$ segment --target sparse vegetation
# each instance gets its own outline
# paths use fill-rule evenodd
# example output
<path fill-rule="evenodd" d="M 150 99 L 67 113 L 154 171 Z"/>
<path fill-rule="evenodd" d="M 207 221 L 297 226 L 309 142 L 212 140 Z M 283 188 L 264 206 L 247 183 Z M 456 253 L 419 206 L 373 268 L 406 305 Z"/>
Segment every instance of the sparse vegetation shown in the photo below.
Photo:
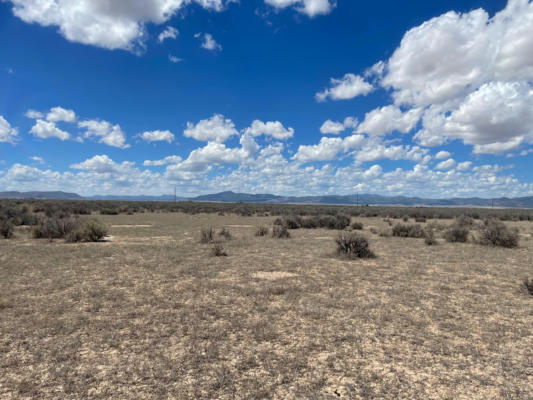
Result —
<path fill-rule="evenodd" d="M 517 247 L 519 240 L 519 236 L 517 231 L 508 229 L 504 223 L 491 219 L 485 221 L 482 227 L 480 228 L 479 233 L 478 243 L 482 245 L 495 246 L 510 248 Z"/>
<path fill-rule="evenodd" d="M 420 225 L 416 224 L 396 224 L 391 231 L 393 236 L 409 238 L 421 238 L 425 237 L 424 231 Z"/>
<path fill-rule="evenodd" d="M 13 237 L 14 228 L 13 224 L 10 220 L 4 219 L 0 219 L 0 236 L 6 239 Z"/>
<path fill-rule="evenodd" d="M 208 228 L 202 228 L 200 232 L 200 243 L 206 244 L 214 241 L 215 234 L 215 230 L 211 227 L 206 227 Z"/>
<path fill-rule="evenodd" d="M 218 257 L 227 256 L 227 254 L 224 250 L 222 245 L 219 243 L 215 243 L 212 248 L 211 251 L 211 255 L 215 257 Z"/>
<path fill-rule="evenodd" d="M 230 240 L 232 239 L 232 235 L 229 230 L 224 227 L 219 231 L 218 235 L 219 237 L 223 237 L 226 240 Z"/>
<path fill-rule="evenodd" d="M 272 231 L 272 237 L 275 238 L 282 239 L 286 239 L 290 238 L 290 234 L 286 226 L 284 225 L 274 225 Z"/>
<path fill-rule="evenodd" d="M 470 232 L 468 228 L 457 223 L 453 223 L 444 233 L 444 237 L 448 242 L 455 243 L 457 242 L 462 243 L 467 243 Z"/>
<path fill-rule="evenodd" d="M 334 257 L 336 235 L 359 231 L 291 230 L 291 240 L 259 239 L 252 238 L 258 226 L 270 227 L 275 218 L 296 215 L 304 220 L 325 217 L 328 209 L 350 214 L 350 208 L 273 206 L 274 214 L 285 210 L 282 215 L 241 217 L 232 210 L 246 211 L 247 204 L 199 204 L 202 210 L 223 209 L 225 216 L 209 215 L 189 212 L 168 214 L 159 204 L 127 214 L 140 204 L 131 203 L 128 211 L 114 204 L 106 206 L 122 210 L 119 215 L 98 215 L 98 219 L 113 229 L 105 244 L 67 245 L 62 241 L 32 240 L 30 228 L 15 224 L 15 238 L 0 241 L 0 312 L 1 316 L 0 397 L 49 399 L 61 397 L 78 398 L 287 398 L 455 398 L 484 399 L 488 397 L 528 399 L 533 388 L 529 378 L 531 366 L 530 326 L 532 298 L 522 277 L 533 287 L 531 264 L 532 239 L 522 241 L 520 250 L 512 251 L 499 247 L 443 245 L 433 249 L 420 240 L 382 237 L 382 232 L 392 231 L 383 215 L 394 220 L 395 208 L 383 211 L 360 207 L 369 217 L 352 216 L 380 234 L 368 238 L 370 250 L 379 257 L 352 262 L 347 254 Z M 214 241 L 204 246 L 197 243 L 201 226 L 216 226 Z M 451 222 L 429 219 L 422 229 L 432 226 L 439 239 Z M 525 238 L 532 232 L 532 225 L 524 220 L 505 223 L 509 231 L 518 226 Z M 88 219 L 55 209 L 59 214 L 38 213 L 39 220 L 54 216 L 74 219 L 78 224 Z M 471 232 L 476 236 L 489 210 L 480 210 Z M 432 214 L 435 210 L 402 208 L 398 215 Z M 236 239 L 227 242 L 217 234 L 224 225 Z M 213 255 L 217 243 L 229 257 Z M 29 202 L 29 216 L 40 202 Z M 25 204 L 13 202 L 10 207 L 19 211 Z M 443 216 L 456 215 L 457 210 L 443 211 Z M 258 205 L 253 212 L 272 205 Z M 515 210 L 493 210 L 510 214 Z M 93 216 L 98 213 L 89 202 Z"/>
<path fill-rule="evenodd" d="M 269 228 L 265 226 L 259 226 L 256 231 L 255 236 L 260 237 L 265 236 L 269 234 Z"/>
<path fill-rule="evenodd" d="M 435 234 L 432 226 L 426 226 L 426 228 L 424 230 L 424 241 L 426 245 L 430 246 L 438 244 L 438 242 L 436 238 L 435 239 Z"/>
<path fill-rule="evenodd" d="M 355 230 L 362 230 L 364 225 L 362 224 L 364 223 L 356 221 L 351 224 L 351 228 Z"/>
<path fill-rule="evenodd" d="M 374 253 L 370 249 L 368 240 L 365 237 L 353 232 L 340 232 L 335 241 L 337 245 L 337 253 L 343 256 L 353 258 L 371 258 L 375 257 Z"/>

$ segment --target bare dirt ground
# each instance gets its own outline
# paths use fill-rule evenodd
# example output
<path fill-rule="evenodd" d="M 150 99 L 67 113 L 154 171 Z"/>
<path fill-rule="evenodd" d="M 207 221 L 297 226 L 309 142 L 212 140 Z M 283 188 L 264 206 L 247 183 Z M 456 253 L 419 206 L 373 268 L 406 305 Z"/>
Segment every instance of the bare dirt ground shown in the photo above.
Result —
<path fill-rule="evenodd" d="M 524 277 L 533 277 L 533 224 L 512 223 L 521 229 L 521 244 L 516 250 L 441 242 L 436 246 L 426 246 L 422 239 L 383 237 L 368 232 L 370 225 L 379 228 L 387 226 L 380 218 L 360 218 L 377 258 L 366 260 L 345 260 L 334 257 L 336 230 L 291 230 L 292 239 L 284 240 L 254 236 L 256 226 L 270 224 L 274 218 L 150 213 L 101 217 L 112 229 L 108 242 L 74 244 L 31 239 L 29 230 L 18 230 L 14 240 L 0 240 L 0 399 L 75 399 L 170 399 L 533 399 L 533 298 L 519 286 Z M 199 244 L 200 227 L 227 227 L 235 238 L 221 242 L 228 257 L 210 257 L 211 245 Z"/>

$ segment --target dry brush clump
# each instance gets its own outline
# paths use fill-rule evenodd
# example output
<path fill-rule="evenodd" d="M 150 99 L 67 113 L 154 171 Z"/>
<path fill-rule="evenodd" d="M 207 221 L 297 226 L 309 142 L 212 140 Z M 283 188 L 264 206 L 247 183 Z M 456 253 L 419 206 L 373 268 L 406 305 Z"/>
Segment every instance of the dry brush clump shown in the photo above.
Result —
<path fill-rule="evenodd" d="M 368 239 L 354 232 L 340 232 L 335 241 L 337 245 L 337 253 L 342 256 L 352 258 L 372 258 L 376 256 L 370 249 Z"/>
<path fill-rule="evenodd" d="M 392 235 L 397 237 L 416 238 L 424 238 L 425 234 L 421 226 L 417 224 L 396 224 L 392 230 Z"/>
<path fill-rule="evenodd" d="M 200 243 L 206 244 L 214 241 L 215 234 L 215 230 L 211 227 L 206 227 L 208 228 L 202 228 L 200 232 Z"/>
<path fill-rule="evenodd" d="M 229 230 L 224 227 L 219 231 L 218 235 L 219 237 L 223 237 L 226 240 L 231 240 L 233 237 Z"/>
<path fill-rule="evenodd" d="M 361 222 L 356 221 L 351 224 L 351 228 L 354 230 L 362 230 L 363 228 L 363 223 Z"/>
<path fill-rule="evenodd" d="M 64 239 L 68 242 L 97 242 L 102 241 L 109 232 L 109 227 L 96 218 L 76 218 L 69 216 L 64 217 L 52 216 L 43 218 L 40 221 L 34 228 L 32 232 L 33 237 L 37 239 L 45 238 L 48 239 Z"/>
<path fill-rule="evenodd" d="M 11 220 L 6 219 L 2 219 L 1 221 L 0 219 L 0 236 L 1 236 L 6 239 L 9 239 L 13 237 L 14 230 L 14 226 Z"/>
<path fill-rule="evenodd" d="M 424 241 L 426 245 L 430 246 L 438 244 L 438 243 L 435 237 L 434 230 L 432 226 L 427 226 L 424 230 Z"/>
<path fill-rule="evenodd" d="M 510 248 L 518 247 L 519 237 L 518 230 L 511 230 L 503 223 L 493 219 L 489 220 L 485 220 L 483 226 L 479 230 L 479 234 L 477 242 L 482 245 L 503 247 Z"/>
<path fill-rule="evenodd" d="M 286 239 L 290 238 L 290 234 L 286 226 L 284 225 L 274 225 L 272 229 L 272 237 L 275 238 L 282 239 Z"/>
<path fill-rule="evenodd" d="M 529 294 L 533 296 L 533 278 L 530 279 L 526 278 L 525 278 L 523 282 L 523 287 Z"/>
<path fill-rule="evenodd" d="M 454 220 L 454 222 L 448 227 L 444 233 L 444 237 L 448 242 L 455 243 L 466 243 L 470 235 L 470 230 L 475 224 L 473 218 L 466 216 L 462 215 Z"/>
<path fill-rule="evenodd" d="M 211 250 L 211 256 L 218 257 L 228 256 L 227 255 L 227 254 L 224 250 L 222 245 L 219 243 L 215 243 L 212 249 Z"/>
<path fill-rule="evenodd" d="M 255 233 L 255 236 L 260 237 L 261 237 L 265 236 L 269 234 L 269 228 L 265 226 L 262 226 L 258 227 Z"/>

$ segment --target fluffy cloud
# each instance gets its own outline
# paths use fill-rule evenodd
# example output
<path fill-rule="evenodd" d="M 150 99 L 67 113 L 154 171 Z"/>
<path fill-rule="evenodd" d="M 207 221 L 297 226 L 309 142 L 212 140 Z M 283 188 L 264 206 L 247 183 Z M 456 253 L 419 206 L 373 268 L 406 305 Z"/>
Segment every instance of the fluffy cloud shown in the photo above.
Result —
<path fill-rule="evenodd" d="M 218 51 L 222 50 L 222 46 L 218 43 L 216 41 L 211 34 L 207 33 L 197 33 L 193 36 L 196 38 L 200 38 L 202 41 L 201 47 L 207 50 L 212 51 Z"/>
<path fill-rule="evenodd" d="M 339 122 L 330 120 L 329 119 L 324 122 L 320 128 L 320 132 L 323 134 L 332 134 L 336 135 L 339 134 L 348 128 L 356 128 L 358 124 L 358 119 L 351 117 L 347 117 L 343 122 Z"/>
<path fill-rule="evenodd" d="M 35 162 L 40 164 L 44 164 L 44 161 L 42 157 L 38 156 L 33 156 L 29 158 L 31 159 L 31 160 Z"/>
<path fill-rule="evenodd" d="M 143 42 L 146 36 L 145 23 L 149 22 L 161 24 L 167 21 L 181 9 L 185 6 L 194 2 L 209 10 L 221 11 L 227 2 L 220 0 L 138 0 L 125 2 L 121 1 L 97 0 L 86 1 L 70 0 L 11 0 L 14 6 L 13 13 L 27 23 L 37 23 L 43 26 L 58 26 L 60 32 L 67 40 L 109 49 L 136 50 L 145 46 Z"/>
<path fill-rule="evenodd" d="M 170 143 L 174 140 L 174 136 L 170 131 L 166 130 L 162 131 L 160 130 L 156 130 L 154 131 L 147 131 L 140 134 L 138 135 L 145 141 L 151 143 L 151 142 L 160 141 L 165 141 L 169 143 Z"/>
<path fill-rule="evenodd" d="M 339 153 L 344 153 L 357 148 L 362 145 L 364 138 L 362 135 L 353 135 L 343 139 L 339 138 L 322 137 L 318 145 L 300 145 L 297 152 L 292 158 L 298 162 L 303 163 L 317 161 L 328 161 L 336 159 Z"/>
<path fill-rule="evenodd" d="M 258 136 L 263 135 L 270 136 L 276 139 L 281 140 L 285 140 L 293 137 L 294 133 L 294 129 L 290 127 L 286 129 L 281 122 L 277 121 L 270 121 L 265 123 L 259 120 L 254 120 L 251 125 L 251 126 L 246 129 L 245 132 L 253 136 Z"/>
<path fill-rule="evenodd" d="M 47 120 L 53 122 L 58 122 L 62 121 L 67 122 L 75 122 L 77 117 L 76 116 L 75 112 L 73 110 L 65 109 L 61 107 L 52 107 L 46 117 Z"/>
<path fill-rule="evenodd" d="M 159 166 L 171 164 L 179 164 L 182 160 L 183 159 L 179 156 L 173 155 L 172 156 L 168 156 L 163 159 L 159 160 L 145 160 L 143 163 L 144 166 Z"/>
<path fill-rule="evenodd" d="M 55 122 L 47 121 L 40 119 L 38 119 L 33 127 L 30 129 L 30 133 L 37 137 L 44 139 L 51 138 L 57 138 L 63 141 L 70 138 L 70 134 L 56 127 Z"/>
<path fill-rule="evenodd" d="M 355 164 L 358 165 L 367 162 L 371 162 L 382 159 L 399 160 L 407 160 L 420 163 L 427 163 L 427 159 L 425 157 L 429 150 L 414 146 L 406 146 L 402 145 L 388 146 L 370 139 L 361 150 L 356 153 L 355 158 Z"/>
<path fill-rule="evenodd" d="M 106 155 L 97 155 L 80 163 L 71 165 L 70 168 L 75 169 L 86 170 L 98 173 L 109 173 L 116 172 L 120 165 L 116 163 Z M 122 165 L 130 166 L 134 164 L 130 162 L 126 162 Z"/>
<path fill-rule="evenodd" d="M 435 159 L 438 160 L 442 160 L 447 159 L 451 157 L 451 153 L 450 153 L 447 151 L 440 151 L 435 155 Z"/>
<path fill-rule="evenodd" d="M 178 37 L 179 33 L 178 29 L 175 28 L 171 26 L 167 26 L 164 31 L 161 32 L 158 37 L 158 41 L 161 43 L 167 39 L 175 39 Z"/>
<path fill-rule="evenodd" d="M 119 125 L 113 125 L 107 121 L 95 120 L 86 120 L 78 123 L 78 127 L 85 129 L 83 135 L 85 138 L 96 137 L 100 138 L 98 142 L 114 147 L 123 148 L 127 148 L 130 146 L 124 142 L 126 142 L 126 138 L 124 133 L 121 129 Z"/>
<path fill-rule="evenodd" d="M 265 0 L 265 3 L 270 5 L 278 9 L 283 9 L 291 6 L 295 7 L 297 11 L 305 14 L 310 17 L 314 17 L 318 15 L 323 15 L 328 14 L 335 8 L 336 4 L 336 0 L 269 0 Z"/>
<path fill-rule="evenodd" d="M 238 134 L 234 124 L 230 119 L 225 119 L 223 115 L 219 114 L 214 114 L 210 119 L 201 120 L 196 124 L 187 121 L 187 127 L 183 133 L 185 137 L 193 138 L 199 141 L 213 141 L 218 143 L 222 143 L 232 136 Z"/>
<path fill-rule="evenodd" d="M 332 78 L 330 81 L 331 87 L 315 94 L 315 99 L 320 102 L 326 101 L 328 97 L 333 100 L 345 100 L 354 98 L 360 95 L 366 95 L 375 89 L 370 83 L 368 83 L 361 76 L 348 73 L 343 78 L 339 79 Z"/>
<path fill-rule="evenodd" d="M 32 119 L 42 119 L 44 116 L 45 115 L 41 112 L 35 110 L 29 109 L 25 114 L 26 117 Z"/>
<path fill-rule="evenodd" d="M 402 133 L 408 133 L 415 127 L 419 120 L 422 113 L 422 109 L 413 109 L 404 113 L 398 108 L 394 106 L 386 106 L 373 110 L 365 115 L 365 120 L 357 127 L 357 133 L 365 133 L 373 135 L 382 135 L 390 133 L 394 131 L 398 131 Z"/>
<path fill-rule="evenodd" d="M 456 165 L 456 161 L 450 158 L 450 159 L 441 162 L 436 165 L 435 169 L 438 170 L 448 170 L 454 168 Z"/>
<path fill-rule="evenodd" d="M 461 171 L 465 171 L 471 168 L 472 162 L 468 161 L 464 162 L 462 162 L 458 164 L 457 165 L 457 170 Z"/>
<path fill-rule="evenodd" d="M 11 126 L 8 121 L 3 118 L 3 116 L 0 116 L 0 142 L 14 143 L 16 138 L 18 134 L 18 130 L 15 128 L 11 127 Z"/>

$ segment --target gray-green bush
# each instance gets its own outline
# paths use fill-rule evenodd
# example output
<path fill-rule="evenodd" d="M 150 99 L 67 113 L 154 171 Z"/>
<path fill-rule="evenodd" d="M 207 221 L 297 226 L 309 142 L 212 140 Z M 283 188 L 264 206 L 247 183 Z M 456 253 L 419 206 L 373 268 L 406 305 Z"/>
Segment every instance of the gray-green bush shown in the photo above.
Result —
<path fill-rule="evenodd" d="M 368 240 L 364 237 L 354 232 L 348 232 L 340 232 L 335 241 L 337 245 L 337 253 L 340 255 L 352 258 L 372 258 L 376 256 L 370 249 Z"/>

